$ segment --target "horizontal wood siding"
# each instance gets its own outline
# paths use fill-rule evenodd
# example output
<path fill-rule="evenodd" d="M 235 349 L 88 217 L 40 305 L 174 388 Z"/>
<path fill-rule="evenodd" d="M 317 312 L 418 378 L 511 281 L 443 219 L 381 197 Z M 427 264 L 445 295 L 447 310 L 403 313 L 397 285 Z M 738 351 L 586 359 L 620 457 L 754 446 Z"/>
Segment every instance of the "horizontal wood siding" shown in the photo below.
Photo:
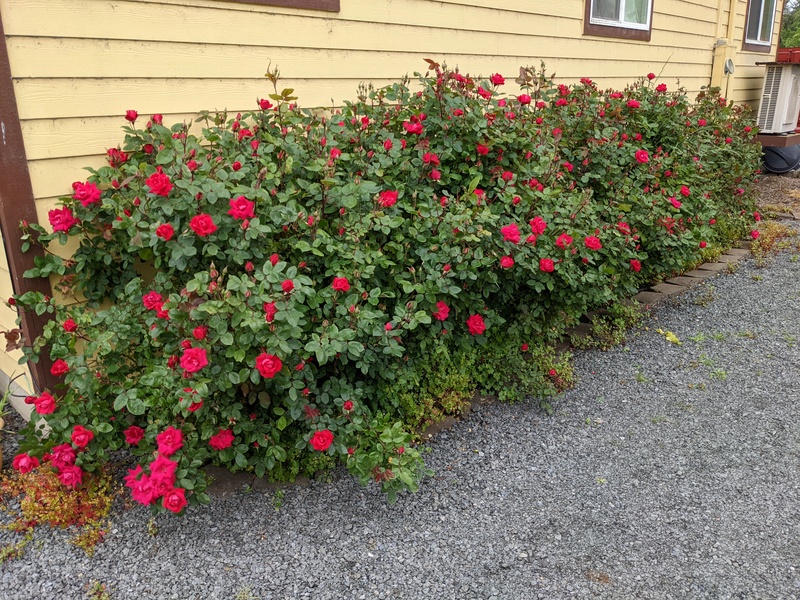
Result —
<path fill-rule="evenodd" d="M 82 166 L 102 166 L 104 150 L 121 142 L 124 111 L 135 108 L 144 118 L 156 111 L 164 114 L 165 122 L 188 121 L 200 110 L 228 109 L 234 112 L 254 108 L 256 99 L 273 91 L 263 76 L 270 64 L 280 68 L 283 87 L 294 87 L 303 107 L 330 106 L 354 98 L 359 82 L 373 82 L 379 86 L 425 69 L 424 58 L 431 58 L 475 75 L 499 72 L 511 77 L 521 65 L 539 66 L 540 61 L 565 84 L 589 76 L 603 87 L 621 87 L 652 71 L 672 88 L 679 83 L 693 94 L 709 83 L 714 42 L 717 34 L 717 0 L 655 0 L 651 42 L 638 42 L 583 36 L 584 0 L 342 0 L 339 13 L 210 0 L 0 0 L 0 5 L 38 213 L 43 220 L 57 197 L 69 193 L 70 182 L 86 178 Z M 753 85 L 750 74 L 742 80 L 741 93 L 747 95 Z"/>

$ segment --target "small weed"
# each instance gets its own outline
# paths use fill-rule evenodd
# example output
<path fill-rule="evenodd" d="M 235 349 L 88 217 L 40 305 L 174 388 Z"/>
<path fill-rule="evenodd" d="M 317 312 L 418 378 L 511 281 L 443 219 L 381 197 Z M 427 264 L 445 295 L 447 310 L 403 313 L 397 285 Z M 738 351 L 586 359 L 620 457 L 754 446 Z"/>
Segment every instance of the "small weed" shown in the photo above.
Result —
<path fill-rule="evenodd" d="M 769 263 L 772 257 L 783 250 L 787 250 L 791 248 L 795 245 L 792 239 L 797 236 L 797 232 L 790 226 L 785 224 L 773 221 L 768 221 L 760 227 L 760 237 L 751 244 L 751 251 L 757 267 L 764 267 Z"/>
<path fill-rule="evenodd" d="M 25 547 L 33 538 L 33 532 L 29 529 L 19 542 L 7 544 L 0 548 L 0 565 L 7 561 L 21 558 L 23 555 Z"/>
<path fill-rule="evenodd" d="M 155 537 L 158 533 L 158 529 L 155 517 L 151 517 L 148 521 L 146 526 L 147 534 L 151 537 Z"/>
<path fill-rule="evenodd" d="M 691 383 L 686 386 L 690 389 L 695 389 L 703 391 L 706 389 L 706 384 L 703 382 L 695 384 Z"/>
<path fill-rule="evenodd" d="M 597 477 L 596 480 L 596 482 L 600 485 L 604 485 L 607 483 L 607 479 L 601 477 Z"/>
<path fill-rule="evenodd" d="M 257 596 L 253 595 L 251 586 L 244 586 L 236 595 L 234 600 L 259 600 Z"/>
<path fill-rule="evenodd" d="M 721 381 L 727 379 L 727 372 L 723 369 L 717 369 L 713 371 L 712 371 L 709 376 L 714 379 L 720 380 Z"/>
<path fill-rule="evenodd" d="M 795 346 L 797 341 L 797 337 L 793 335 L 789 334 L 785 334 L 784 333 L 783 338 L 787 343 L 789 347 L 793 347 Z"/>
<path fill-rule="evenodd" d="M 790 262 L 792 262 L 793 263 L 798 261 L 799 258 L 800 260 L 800 255 L 794 254 L 790 257 Z"/>
<path fill-rule="evenodd" d="M 711 335 L 712 339 L 716 341 L 724 341 L 728 335 L 723 332 L 718 332 Z"/>
<path fill-rule="evenodd" d="M 761 275 L 753 275 L 752 278 L 752 280 L 757 281 L 761 281 L 763 280 L 763 276 Z"/>
<path fill-rule="evenodd" d="M 737 336 L 748 339 L 754 339 L 757 337 L 755 333 L 751 331 L 748 330 L 737 333 Z"/>
<path fill-rule="evenodd" d="M 705 340 L 706 339 L 704 334 L 703 333 L 699 333 L 687 338 L 691 341 L 697 344 L 702 344 Z"/>
<path fill-rule="evenodd" d="M 634 374 L 634 377 L 637 382 L 644 383 L 648 382 L 649 380 L 644 374 L 642 368 L 638 365 Z"/>
<path fill-rule="evenodd" d="M 591 331 L 587 337 L 574 336 L 571 340 L 573 346 L 580 349 L 595 349 L 606 350 L 624 343 L 626 338 L 626 332 L 640 323 L 643 317 L 643 311 L 638 303 L 630 304 L 616 303 L 606 308 L 602 314 L 591 315 Z"/>
<path fill-rule="evenodd" d="M 656 424 L 662 423 L 667 421 L 667 417 L 659 415 L 660 416 L 655 416 L 650 419 L 651 423 Z"/>
<path fill-rule="evenodd" d="M 705 307 L 706 306 L 715 300 L 715 287 L 709 284 L 702 294 L 698 295 L 694 300 L 694 304 L 696 305 Z"/>
<path fill-rule="evenodd" d="M 274 510 L 278 511 L 282 508 L 283 504 L 284 496 L 284 491 L 280 489 L 275 491 L 272 502 Z"/>
<path fill-rule="evenodd" d="M 701 353 L 699 357 L 698 357 L 696 361 L 692 361 L 689 366 L 692 368 L 697 368 L 702 365 L 702 366 L 709 367 L 713 365 L 713 361 L 704 353 Z"/>
<path fill-rule="evenodd" d="M 728 274 L 732 274 L 736 273 L 739 269 L 739 265 L 738 262 L 729 262 L 728 264 L 727 262 L 726 273 Z"/>
<path fill-rule="evenodd" d="M 96 580 L 92 580 L 90 587 L 87 593 L 89 600 L 111 600 L 111 595 L 106 585 Z"/>
<path fill-rule="evenodd" d="M 548 400 L 544 398 L 540 400 L 540 408 L 545 411 L 548 416 L 553 416 L 554 412 L 553 406 Z"/>

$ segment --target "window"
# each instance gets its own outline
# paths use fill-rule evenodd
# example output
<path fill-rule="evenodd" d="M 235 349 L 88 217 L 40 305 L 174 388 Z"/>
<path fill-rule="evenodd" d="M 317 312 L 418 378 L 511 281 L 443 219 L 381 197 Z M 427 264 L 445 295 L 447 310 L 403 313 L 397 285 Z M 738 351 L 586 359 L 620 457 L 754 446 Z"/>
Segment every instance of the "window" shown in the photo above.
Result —
<path fill-rule="evenodd" d="M 272 6 L 317 10 L 333 12 L 338 12 L 340 9 L 340 0 L 222 0 L 224 1 Z"/>
<path fill-rule="evenodd" d="M 652 0 L 586 0 L 586 8 L 584 22 L 584 34 L 644 41 L 650 41 L 652 9 Z M 776 0 L 761 0 L 767 2 Z"/>
<path fill-rule="evenodd" d="M 750 51 L 769 53 L 771 49 L 776 5 L 776 0 L 748 0 L 747 15 L 745 31 L 745 39 L 743 45 L 743 49 Z"/>

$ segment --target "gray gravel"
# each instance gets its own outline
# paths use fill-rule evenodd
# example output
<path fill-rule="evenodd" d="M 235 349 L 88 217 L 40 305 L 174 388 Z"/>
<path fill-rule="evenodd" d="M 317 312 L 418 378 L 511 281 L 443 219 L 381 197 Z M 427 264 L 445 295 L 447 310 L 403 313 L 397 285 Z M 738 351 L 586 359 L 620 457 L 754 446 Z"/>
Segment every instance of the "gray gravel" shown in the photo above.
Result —
<path fill-rule="evenodd" d="M 655 311 L 642 330 L 623 346 L 607 352 L 591 351 L 576 355 L 577 387 L 554 402 L 555 415 L 547 416 L 533 400 L 513 405 L 486 405 L 432 442 L 426 462 L 437 472 L 416 495 L 406 495 L 390 507 L 376 488 L 361 489 L 344 471 L 335 471 L 331 481 L 287 488 L 281 497 L 273 491 L 235 494 L 180 518 L 158 517 L 158 535 L 147 535 L 148 510 L 116 511 L 110 533 L 92 559 L 67 542 L 68 532 L 38 530 L 23 559 L 0 564 L 0 597 L 12 599 L 85 599 L 91 580 L 107 584 L 113 599 L 405 599 L 714 598 L 800 599 L 800 263 L 787 254 L 760 270 L 747 258 L 735 274 L 718 276 Z M 671 345 L 655 328 L 674 331 L 683 345 Z M 16 539 L 2 530 L 0 545 Z"/>

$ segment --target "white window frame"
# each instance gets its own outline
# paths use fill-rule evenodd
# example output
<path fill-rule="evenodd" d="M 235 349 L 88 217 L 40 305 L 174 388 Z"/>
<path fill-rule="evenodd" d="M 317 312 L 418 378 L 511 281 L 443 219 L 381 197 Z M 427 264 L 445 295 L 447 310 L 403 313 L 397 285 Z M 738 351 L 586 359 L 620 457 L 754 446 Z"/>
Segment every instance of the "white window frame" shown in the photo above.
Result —
<path fill-rule="evenodd" d="M 646 23 L 641 23 L 629 22 L 624 20 L 625 5 L 626 1 L 632 0 L 621 0 L 618 18 L 617 20 L 612 20 L 593 17 L 590 17 L 591 24 L 596 25 L 614 27 L 619 27 L 640 30 L 650 30 L 651 26 L 650 22 L 652 13 L 652 0 L 647 0 L 646 13 Z M 595 0 L 587 0 L 593 7 Z M 594 12 L 590 9 L 590 15 Z"/>
<path fill-rule="evenodd" d="M 760 33 L 762 29 L 766 0 L 748 0 L 745 26 L 744 33 L 744 40 L 745 44 L 751 44 L 765 47 L 768 50 L 772 45 L 772 41 L 774 34 L 775 18 L 775 14 L 777 10 L 777 1 L 775 3 L 771 17 L 771 21 L 769 29 L 769 36 L 768 40 L 752 39 L 748 37 L 748 30 L 751 24 L 750 19 L 752 7 L 757 5 L 761 8 L 758 12 L 758 24 L 757 31 Z"/>

